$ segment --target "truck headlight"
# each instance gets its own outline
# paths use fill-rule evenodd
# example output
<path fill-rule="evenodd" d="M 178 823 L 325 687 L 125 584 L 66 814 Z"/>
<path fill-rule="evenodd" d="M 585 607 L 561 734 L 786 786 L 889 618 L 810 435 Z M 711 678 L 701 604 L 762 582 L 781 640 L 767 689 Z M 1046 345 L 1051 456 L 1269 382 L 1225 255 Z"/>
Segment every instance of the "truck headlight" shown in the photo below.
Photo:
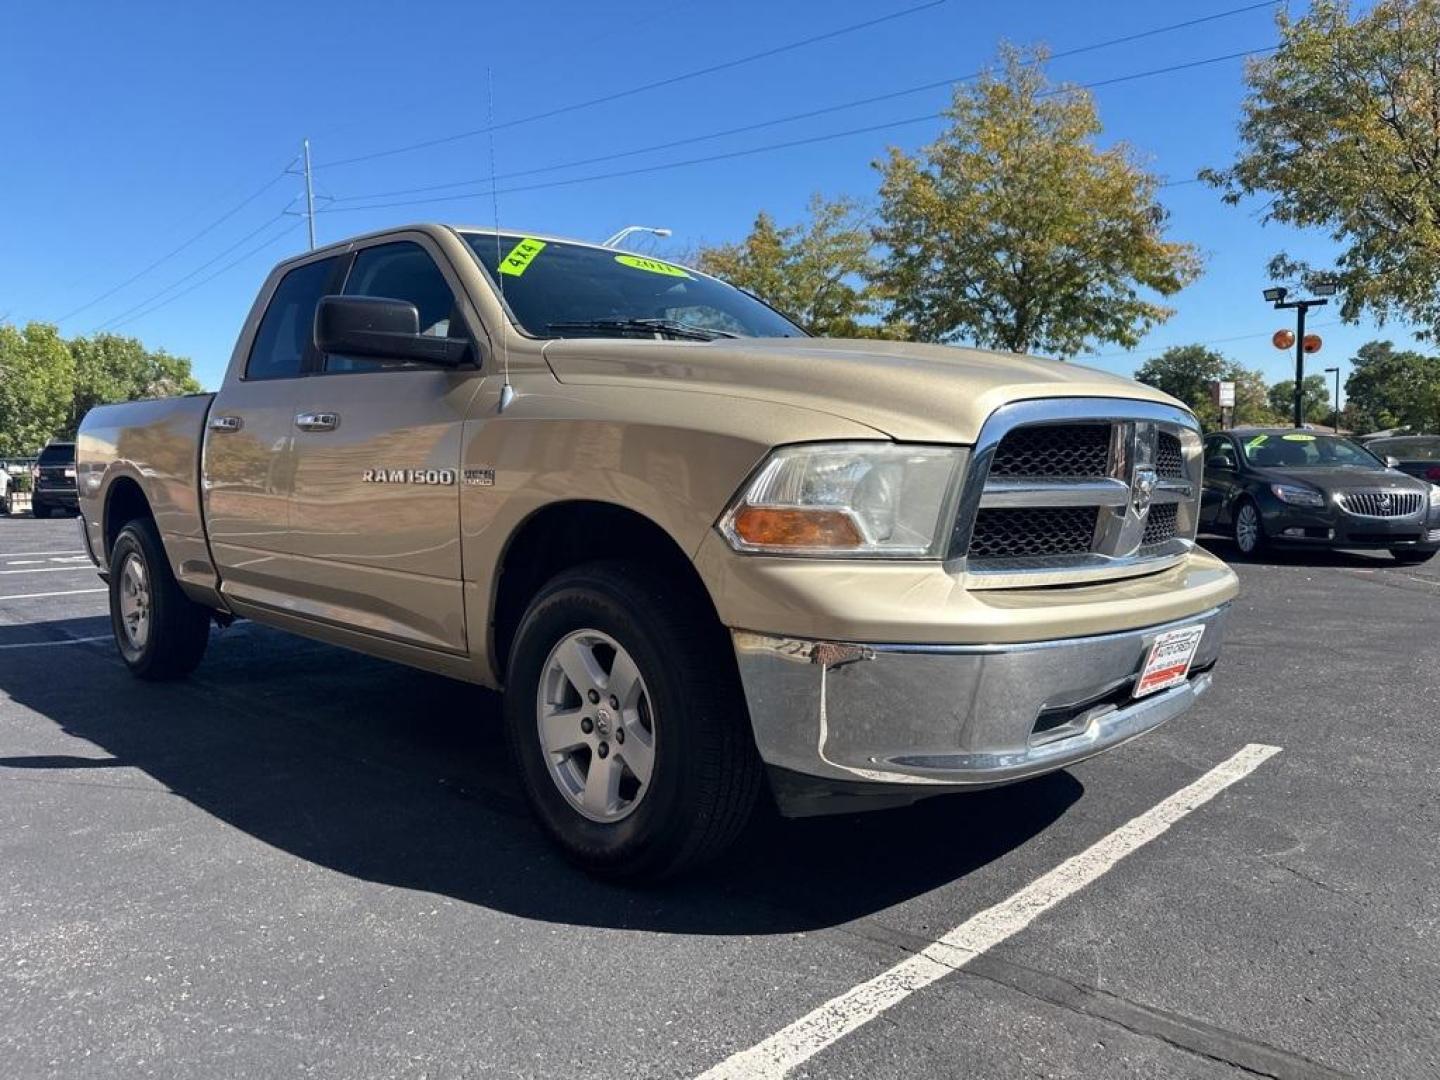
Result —
<path fill-rule="evenodd" d="M 1271 484 L 1271 490 L 1275 497 L 1281 501 L 1290 505 L 1309 507 L 1323 507 L 1326 502 L 1321 492 L 1310 488 L 1292 485 L 1280 484 Z"/>
<path fill-rule="evenodd" d="M 1432 510 L 1440 510 L 1440 485 L 1432 485 L 1429 490 L 1429 505 Z"/>
<path fill-rule="evenodd" d="M 737 552 L 844 557 L 939 558 L 951 530 L 945 512 L 950 507 L 964 451 L 954 447 L 872 443 L 820 443 L 775 449 L 720 519 L 719 529 Z"/>

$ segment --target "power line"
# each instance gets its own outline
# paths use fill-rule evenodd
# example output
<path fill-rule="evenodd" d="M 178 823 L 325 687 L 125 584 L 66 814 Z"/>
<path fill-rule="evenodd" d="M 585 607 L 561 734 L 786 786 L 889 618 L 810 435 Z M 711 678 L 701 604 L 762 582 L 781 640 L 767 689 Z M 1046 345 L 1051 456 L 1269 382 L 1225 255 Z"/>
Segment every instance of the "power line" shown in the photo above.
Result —
<path fill-rule="evenodd" d="M 62 323 L 108 298 L 146 275 L 198 241 L 257 199 L 285 177 L 293 161 L 293 157 L 281 171 L 252 193 L 171 251 L 155 260 L 125 280 L 57 319 L 56 323 Z"/>
<path fill-rule="evenodd" d="M 212 257 L 162 289 L 96 326 L 94 332 L 99 332 L 128 321 L 127 317 L 152 303 L 207 269 L 267 229 L 290 212 L 286 208 Z"/>
<path fill-rule="evenodd" d="M 945 4 L 949 0 L 928 0 L 919 5 L 805 38 L 731 60 L 682 73 L 677 75 L 503 122 L 401 146 L 346 158 L 316 166 L 316 170 L 331 169 L 449 143 L 494 131 L 511 128 L 621 99 L 751 63 L 916 14 Z"/>
<path fill-rule="evenodd" d="M 981 76 L 984 71 L 975 71 L 963 75 L 740 126 L 637 148 L 500 174 L 495 177 L 484 177 L 340 197 L 334 201 L 342 203 L 440 191 L 500 179 L 513 179 L 650 153 L 741 134 L 883 102 L 971 81 Z M 1200 24 L 1275 6 L 1276 0 L 1263 0 L 1255 3 L 1054 53 L 1048 58 L 1053 61 L 1190 28 Z"/>
<path fill-rule="evenodd" d="M 935 120 L 943 117 L 945 112 L 934 112 L 921 115 L 809 137 L 627 170 L 621 170 L 532 184 L 493 189 L 496 195 L 546 189 L 639 175 L 788 149 Z M 1260 49 L 1247 50 L 1071 86 L 1058 87 L 1040 96 L 1048 96 L 1118 84 L 1275 51 L 1274 45 Z M 321 213 L 353 212 L 447 202 L 489 196 L 493 190 L 479 190 L 450 195 L 353 206 L 331 207 Z M 1176 185 L 1191 181 L 1174 181 Z"/>
<path fill-rule="evenodd" d="M 1125 350 L 1103 354 L 1090 354 L 1073 357 L 1074 362 L 1079 362 L 1120 358 L 1165 351 L 1172 348 L 1179 348 L 1191 345 L 1209 346 L 1272 336 L 1273 331 L 1260 332 L 1213 339 L 1198 342 L 1188 341 L 1174 344 L 1154 346 L 1139 349 Z M 1338 325 L 1343 321 L 1336 319 L 1313 324 L 1315 329 Z"/>
<path fill-rule="evenodd" d="M 199 288 L 263 251 L 296 230 L 305 223 L 303 219 L 297 219 L 291 225 L 240 256 L 194 284 L 141 312 L 115 324 L 116 328 L 149 315 Z"/>

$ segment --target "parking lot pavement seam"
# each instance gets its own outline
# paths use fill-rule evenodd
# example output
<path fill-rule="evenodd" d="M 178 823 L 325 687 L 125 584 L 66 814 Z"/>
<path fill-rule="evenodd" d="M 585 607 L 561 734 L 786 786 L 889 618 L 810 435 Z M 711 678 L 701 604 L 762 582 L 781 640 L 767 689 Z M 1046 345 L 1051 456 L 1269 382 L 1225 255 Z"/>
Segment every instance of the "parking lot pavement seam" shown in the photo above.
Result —
<path fill-rule="evenodd" d="M 1157 1040 L 1184 1052 L 1274 1080 L 1344 1080 L 1352 1075 L 1303 1056 L 1271 1045 L 1199 1019 L 1153 1006 L 989 954 L 975 958 L 959 974 L 963 977 L 989 982 L 1073 1013 L 1113 1025 L 1139 1037 Z"/>
<path fill-rule="evenodd" d="M 1105 874 L 1123 859 L 1169 831 L 1172 826 L 1281 752 L 1281 747 L 1252 743 L 1161 801 L 996 904 L 968 918 L 921 951 L 816 1008 L 750 1048 L 735 1053 L 700 1075 L 699 1080 L 776 1080 L 924 988 L 959 969 L 1029 926 L 1035 919 Z"/>

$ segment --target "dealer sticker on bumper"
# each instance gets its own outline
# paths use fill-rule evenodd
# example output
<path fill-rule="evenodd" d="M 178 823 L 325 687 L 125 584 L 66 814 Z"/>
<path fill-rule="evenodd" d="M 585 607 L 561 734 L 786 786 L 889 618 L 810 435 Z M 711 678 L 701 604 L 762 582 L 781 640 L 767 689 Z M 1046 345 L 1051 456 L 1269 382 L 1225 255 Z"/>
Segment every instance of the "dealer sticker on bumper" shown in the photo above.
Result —
<path fill-rule="evenodd" d="M 1157 636 L 1152 645 L 1135 686 L 1133 697 L 1138 698 L 1181 684 L 1185 681 L 1205 630 L 1204 625 L 1195 625 L 1168 631 Z"/>

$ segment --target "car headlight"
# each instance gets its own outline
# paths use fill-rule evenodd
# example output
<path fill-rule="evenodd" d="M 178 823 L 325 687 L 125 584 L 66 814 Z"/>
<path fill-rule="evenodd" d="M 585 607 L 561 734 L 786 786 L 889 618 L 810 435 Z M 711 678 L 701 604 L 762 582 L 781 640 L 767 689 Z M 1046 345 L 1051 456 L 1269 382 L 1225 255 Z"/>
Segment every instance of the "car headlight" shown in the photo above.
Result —
<path fill-rule="evenodd" d="M 780 448 L 772 452 L 721 518 L 719 529 L 737 552 L 842 557 L 938 558 L 951 531 L 946 515 L 964 451 L 953 447 L 866 443 L 821 443 Z"/>
<path fill-rule="evenodd" d="M 1440 485 L 1431 485 L 1429 492 L 1429 505 L 1432 510 L 1440 509 Z"/>
<path fill-rule="evenodd" d="M 1323 507 L 1326 502 L 1321 492 L 1311 488 L 1282 484 L 1271 484 L 1271 490 L 1275 497 L 1281 501 L 1291 505 L 1311 507 Z"/>

